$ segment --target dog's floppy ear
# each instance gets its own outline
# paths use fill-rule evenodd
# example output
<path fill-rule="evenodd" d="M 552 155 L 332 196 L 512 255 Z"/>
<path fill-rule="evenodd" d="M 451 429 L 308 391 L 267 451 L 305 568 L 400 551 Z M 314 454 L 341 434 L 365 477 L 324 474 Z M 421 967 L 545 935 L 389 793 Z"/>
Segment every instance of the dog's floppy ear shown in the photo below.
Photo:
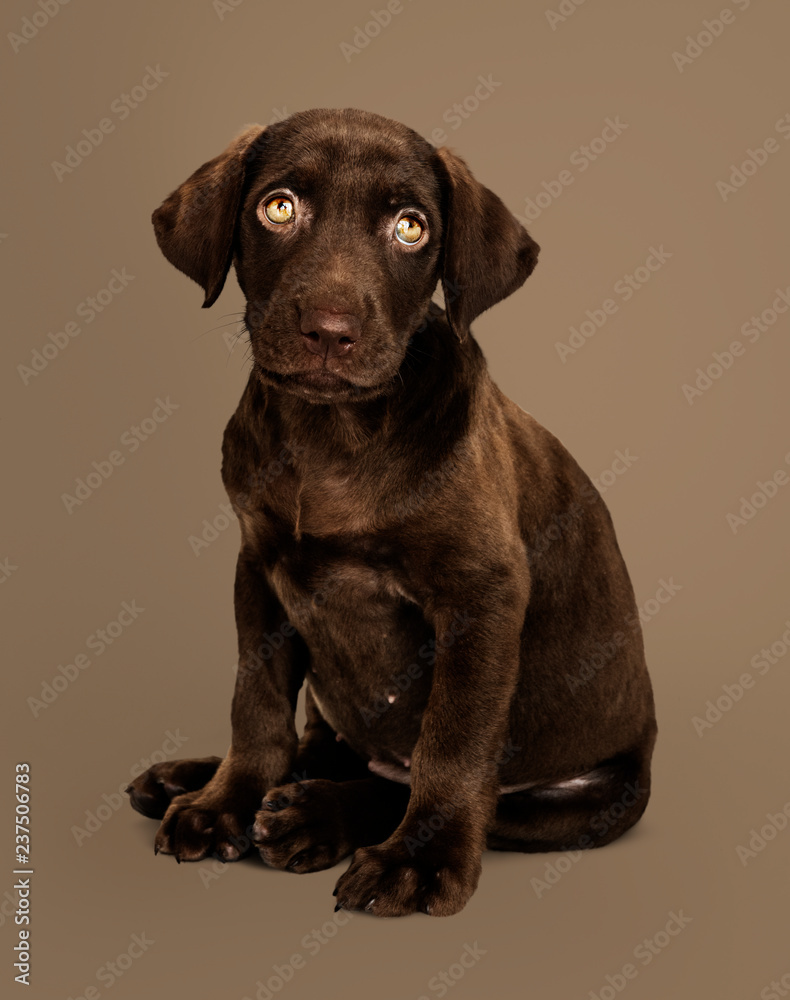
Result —
<path fill-rule="evenodd" d="M 460 340 L 464 339 L 474 318 L 519 288 L 535 267 L 540 248 L 495 194 L 476 180 L 463 160 L 447 148 L 436 149 L 440 179 L 443 183 L 445 212 L 442 278 L 447 320 Z"/>
<path fill-rule="evenodd" d="M 205 293 L 204 307 L 212 306 L 222 290 L 232 259 L 234 233 L 247 169 L 259 152 L 265 128 L 259 125 L 248 127 L 234 139 L 223 153 L 204 164 L 173 192 L 152 215 L 157 242 L 165 257 L 176 267 L 201 286 Z"/>

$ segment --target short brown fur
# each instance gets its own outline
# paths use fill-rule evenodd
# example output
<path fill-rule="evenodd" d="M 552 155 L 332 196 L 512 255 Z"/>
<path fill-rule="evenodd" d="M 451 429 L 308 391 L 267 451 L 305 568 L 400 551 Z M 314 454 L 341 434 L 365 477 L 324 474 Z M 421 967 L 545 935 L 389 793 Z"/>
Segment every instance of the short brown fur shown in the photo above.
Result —
<path fill-rule="evenodd" d="M 354 853 L 336 888 L 338 905 L 384 915 L 457 913 L 478 885 L 483 849 L 544 851 L 603 846 L 635 824 L 647 805 L 656 722 L 634 595 L 606 506 L 591 482 L 560 442 L 495 387 L 469 325 L 477 315 L 517 289 L 535 267 L 539 248 L 494 194 L 474 179 L 462 159 L 395 122 L 354 109 L 301 112 L 269 128 L 251 127 L 177 189 L 154 214 L 155 235 L 166 258 L 203 287 L 206 306 L 216 300 L 232 262 L 245 297 L 253 364 L 247 387 L 224 435 L 222 476 L 242 529 L 234 595 L 240 660 L 232 709 L 233 742 L 226 757 L 158 764 L 129 787 L 135 809 L 162 819 L 155 848 L 184 861 L 214 855 L 232 861 L 256 847 L 267 864 L 299 872 L 323 869 Z M 273 193 L 293 197 L 296 220 L 283 230 L 261 218 L 261 206 Z M 425 222 L 421 244 L 405 248 L 394 236 L 394 221 L 406 211 Z M 307 726 L 300 739 L 293 723 L 297 696 L 306 685 Z M 438 281 L 443 283 L 446 311 L 430 302 Z"/>

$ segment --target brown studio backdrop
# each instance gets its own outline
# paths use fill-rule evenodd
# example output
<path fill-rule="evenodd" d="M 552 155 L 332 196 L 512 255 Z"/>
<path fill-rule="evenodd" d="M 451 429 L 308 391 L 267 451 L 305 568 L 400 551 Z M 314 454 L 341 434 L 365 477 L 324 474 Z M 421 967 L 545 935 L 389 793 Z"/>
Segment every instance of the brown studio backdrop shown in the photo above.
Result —
<path fill-rule="evenodd" d="M 735 534 L 725 518 L 786 464 L 788 319 L 780 314 L 752 341 L 740 329 L 788 287 L 786 182 L 790 147 L 776 125 L 790 110 L 784 40 L 790 23 L 782 0 L 730 3 L 632 4 L 619 0 L 543 4 L 454 5 L 444 0 L 404 0 L 373 26 L 370 3 L 222 4 L 71 2 L 50 16 L 33 0 L 15 0 L 4 9 L 5 32 L 31 36 L 6 43 L 2 221 L 6 316 L 0 391 L 4 473 L 1 600 L 5 637 L 6 794 L 17 759 L 32 762 L 34 997 L 129 996 L 249 997 L 281 967 L 283 997 L 436 997 L 590 996 L 754 998 L 786 973 L 787 831 L 782 829 L 744 864 L 735 851 L 787 803 L 787 662 L 780 638 L 790 615 L 786 548 L 789 487 L 780 486 Z M 219 440 L 247 377 L 243 345 L 230 353 L 225 338 L 243 301 L 232 277 L 218 304 L 202 313 L 200 290 L 170 268 L 156 249 L 148 217 L 160 200 L 245 124 L 316 106 L 359 106 L 403 121 L 429 137 L 439 127 L 480 178 L 522 216 L 540 192 L 561 190 L 529 225 L 543 256 L 525 288 L 478 320 L 474 328 L 501 388 L 561 438 L 593 477 L 611 468 L 619 451 L 633 458 L 605 491 L 639 600 L 650 614 L 645 634 L 660 723 L 651 806 L 640 825 L 620 842 L 572 861 L 555 856 L 486 855 L 480 889 L 462 914 L 449 920 L 376 921 L 360 915 L 330 927 L 336 870 L 298 879 L 248 862 L 215 870 L 210 863 L 180 867 L 151 853 L 154 824 L 115 804 L 134 766 L 158 751 L 197 756 L 226 750 L 235 647 L 231 596 L 238 528 L 232 524 L 196 556 L 189 542 L 220 512 Z M 85 502 L 67 512 L 61 497 L 116 449 L 125 459 Z M 700 736 L 693 722 L 748 670 L 754 684 Z M 609 298 L 618 308 L 563 362 L 556 347 Z M 81 331 L 25 384 L 19 369 L 72 321 Z M 683 392 L 736 339 L 745 347 L 690 405 Z M 35 718 L 30 703 L 81 654 L 91 662 Z M 102 142 L 59 179 L 51 164 L 107 119 Z M 151 416 L 160 398 L 178 405 L 133 452 L 122 435 Z M 626 301 L 616 284 L 645 264 L 654 247 L 664 260 Z M 114 268 L 127 282 L 89 323 L 85 302 L 109 283 Z M 607 117 L 628 125 L 594 160 L 577 151 L 602 134 Z M 141 934 L 154 941 L 115 980 L 106 968 Z M 12 989 L 14 924 L 3 896 L 3 974 Z M 95 633 L 117 619 L 124 602 L 142 610 L 119 632 L 108 645 Z M 724 199 L 717 186 L 750 151 L 743 185 Z M 761 675 L 749 661 L 774 642 L 774 665 Z M 674 936 L 664 932 L 671 910 L 693 918 Z M 3 891 L 11 891 L 13 858 L 7 825 Z M 444 988 L 434 977 L 451 968 L 463 976 Z M 662 581 L 673 585 L 671 601 L 655 601 Z M 122 103 L 147 78 L 145 100 Z M 489 92 L 473 109 L 481 76 Z"/>

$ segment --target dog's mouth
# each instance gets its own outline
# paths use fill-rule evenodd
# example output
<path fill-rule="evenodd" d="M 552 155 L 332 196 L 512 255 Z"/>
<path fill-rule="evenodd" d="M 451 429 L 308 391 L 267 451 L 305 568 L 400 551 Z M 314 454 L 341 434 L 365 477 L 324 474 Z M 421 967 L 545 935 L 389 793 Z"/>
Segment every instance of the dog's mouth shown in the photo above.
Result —
<path fill-rule="evenodd" d="M 383 393 L 390 381 L 374 385 L 361 385 L 325 368 L 302 372 L 280 373 L 256 363 L 255 368 L 259 378 L 264 382 L 311 400 L 327 402 L 342 399 L 368 400 Z"/>
<path fill-rule="evenodd" d="M 304 386 L 318 389 L 351 390 L 357 388 L 354 383 L 340 375 L 327 369 L 322 369 L 290 373 L 281 373 L 257 364 L 256 368 L 260 375 L 283 388 Z"/>
<path fill-rule="evenodd" d="M 289 377 L 302 385 L 306 385 L 318 388 L 342 388 L 351 389 L 355 388 L 354 383 L 343 377 L 326 369 L 313 371 L 298 373 Z"/>

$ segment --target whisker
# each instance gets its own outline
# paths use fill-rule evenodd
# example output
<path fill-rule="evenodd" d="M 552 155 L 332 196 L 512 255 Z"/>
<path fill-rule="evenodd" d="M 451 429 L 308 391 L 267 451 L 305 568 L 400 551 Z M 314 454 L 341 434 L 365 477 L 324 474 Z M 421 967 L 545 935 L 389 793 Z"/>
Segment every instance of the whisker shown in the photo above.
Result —
<path fill-rule="evenodd" d="M 413 346 L 414 345 L 409 345 L 407 349 L 407 354 L 412 351 L 422 354 L 434 361 L 437 360 L 436 357 L 429 353 Z"/>
<path fill-rule="evenodd" d="M 230 327 L 241 322 L 240 320 L 232 320 L 205 331 L 196 337 L 190 340 L 190 343 L 194 343 L 203 337 L 211 333 L 226 327 Z"/>

